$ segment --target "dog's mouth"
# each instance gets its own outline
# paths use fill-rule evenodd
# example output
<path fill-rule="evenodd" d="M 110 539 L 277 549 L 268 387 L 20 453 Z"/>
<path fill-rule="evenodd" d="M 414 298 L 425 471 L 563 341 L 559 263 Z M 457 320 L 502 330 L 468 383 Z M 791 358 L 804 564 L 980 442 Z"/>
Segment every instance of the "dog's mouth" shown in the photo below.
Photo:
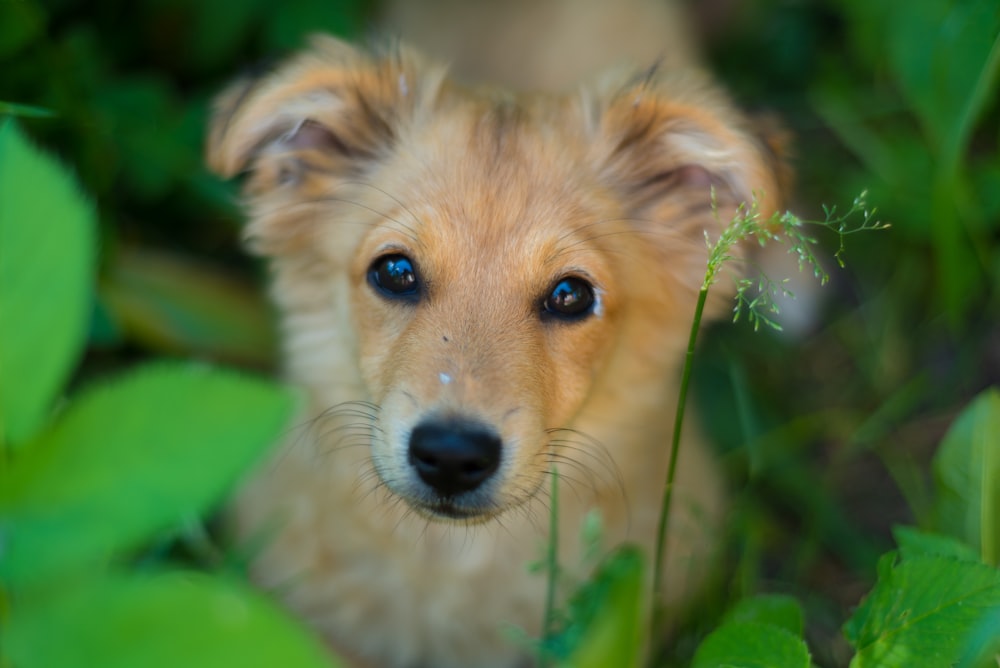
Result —
<path fill-rule="evenodd" d="M 457 522 L 467 524 L 481 524 L 489 522 L 504 514 L 529 502 L 543 485 L 541 480 L 530 491 L 515 498 L 504 498 L 502 501 L 484 490 L 480 490 L 455 496 L 446 496 L 436 495 L 425 490 L 418 491 L 413 495 L 403 493 L 398 495 L 417 513 L 430 520 L 444 522 Z"/>
<path fill-rule="evenodd" d="M 450 521 L 459 521 L 469 523 L 485 523 L 498 515 L 503 511 L 493 506 L 474 506 L 458 503 L 453 499 L 442 498 L 432 502 L 411 502 L 411 506 L 418 512 L 426 516 L 430 519 Z"/>

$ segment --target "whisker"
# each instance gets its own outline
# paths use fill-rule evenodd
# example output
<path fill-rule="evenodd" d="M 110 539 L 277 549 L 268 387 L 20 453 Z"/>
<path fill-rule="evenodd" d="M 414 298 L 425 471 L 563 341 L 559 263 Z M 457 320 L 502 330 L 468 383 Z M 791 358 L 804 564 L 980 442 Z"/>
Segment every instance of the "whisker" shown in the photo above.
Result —
<path fill-rule="evenodd" d="M 570 489 L 578 501 L 584 501 L 584 497 L 581 492 L 581 487 L 590 491 L 590 498 L 598 496 L 598 488 L 593 477 L 593 472 L 571 459 L 567 457 L 550 454 L 547 458 L 547 462 L 551 465 L 556 465 L 558 468 L 560 482 L 566 481 Z M 579 471 L 587 477 L 586 481 L 568 473 L 564 467 L 567 467 L 571 469 Z"/>
<path fill-rule="evenodd" d="M 570 428 L 554 428 L 546 430 L 550 437 L 547 448 L 543 452 L 549 457 L 586 475 L 595 495 L 600 487 L 614 489 L 628 507 L 628 496 L 624 478 L 614 459 L 605 445 L 596 439 L 578 430 Z"/>

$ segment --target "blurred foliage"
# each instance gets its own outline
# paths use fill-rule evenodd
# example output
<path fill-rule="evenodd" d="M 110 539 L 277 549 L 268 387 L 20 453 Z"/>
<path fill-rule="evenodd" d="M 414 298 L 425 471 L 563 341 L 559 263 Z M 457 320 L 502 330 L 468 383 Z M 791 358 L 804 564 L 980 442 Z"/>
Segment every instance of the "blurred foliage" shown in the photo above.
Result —
<path fill-rule="evenodd" d="M 544 649 L 542 656 L 550 655 L 556 658 L 553 664 L 562 668 L 601 668 L 612 665 L 628 668 L 641 665 L 643 644 L 643 602 L 647 594 L 643 590 L 645 557 L 635 546 L 623 546 L 617 548 L 598 565 L 591 579 L 581 585 L 567 603 L 564 620 L 557 632 L 544 639 Z"/>
<path fill-rule="evenodd" d="M 948 431 L 933 461 L 937 493 L 932 523 L 939 531 L 947 533 L 969 545 L 980 554 L 982 562 L 994 566 L 1000 566 L 1000 390 L 994 389 L 981 395 L 961 414 Z"/>
<path fill-rule="evenodd" d="M 234 187 L 211 176 L 203 166 L 202 151 L 205 119 L 210 98 L 230 79 L 250 67 L 300 45 L 303 35 L 314 30 L 357 35 L 365 20 L 368 5 L 362 0 L 292 0 L 278 4 L 259 0 L 144 0 L 137 2 L 84 2 L 80 0 L 0 0 L 0 113 L 17 113 L 35 138 L 76 168 L 83 189 L 94 197 L 101 216 L 103 254 L 94 342 L 103 349 L 193 355 L 263 368 L 274 364 L 274 338 L 269 314 L 257 289 L 247 280 L 256 271 L 238 249 L 239 221 Z"/>
<path fill-rule="evenodd" d="M 709 332 L 695 367 L 697 404 L 706 428 L 723 447 L 736 488 L 732 558 L 737 565 L 717 608 L 733 597 L 763 591 L 793 593 L 806 603 L 809 644 L 819 665 L 846 665 L 853 653 L 841 636 L 840 622 L 873 582 L 878 555 L 893 545 L 889 527 L 900 521 L 931 529 L 942 510 L 933 490 L 931 459 L 952 418 L 983 389 L 1000 384 L 1000 51 L 1000 6 L 993 0 L 827 1 L 762 0 L 728 5 L 725 15 L 710 21 L 709 53 L 715 69 L 747 107 L 776 113 L 792 132 L 791 159 L 798 179 L 793 209 L 805 218 L 819 218 L 821 203 L 843 206 L 862 189 L 892 230 L 848 241 L 843 271 L 831 265 L 832 285 L 816 294 L 794 278 L 791 287 L 820 311 L 813 324 L 785 335 L 749 332 L 747 327 L 722 323 Z M 696 638 L 713 626 L 693 623 Z M 838 243 L 829 237 L 830 257 Z"/>
<path fill-rule="evenodd" d="M 719 0 L 691 5 L 707 33 L 707 52 L 721 79 L 747 107 L 775 112 L 792 132 L 792 161 L 799 178 L 795 210 L 805 218 L 820 218 L 820 204 L 845 204 L 864 189 L 893 229 L 847 245 L 847 270 L 832 269 L 833 285 L 817 297 L 820 316 L 803 330 L 786 337 L 728 324 L 709 331 L 695 368 L 698 403 L 706 429 L 719 442 L 735 485 L 730 574 L 672 643 L 676 665 L 686 665 L 731 600 L 760 592 L 792 593 L 805 603 L 806 637 L 818 665 L 846 665 L 854 653 L 839 630 L 849 611 L 876 580 L 906 577 L 906 561 L 876 573 L 878 556 L 892 545 L 891 526 L 902 521 L 932 530 L 943 513 L 964 513 L 935 496 L 931 458 L 955 415 L 981 390 L 1000 383 L 1000 9 L 995 0 Z M 210 98 L 235 76 L 297 47 L 307 32 L 320 30 L 361 38 L 376 8 L 367 0 L 131 0 L 0 0 L 0 115 L 16 114 L 30 135 L 74 168 L 98 215 L 100 258 L 83 374 L 72 382 L 152 354 L 183 355 L 265 369 L 274 365 L 274 338 L 256 264 L 241 254 L 234 186 L 210 176 L 202 165 L 204 124 Z M 66 379 L 45 371 L 36 377 L 36 395 L 50 401 Z M 948 457 L 945 446 L 933 472 L 945 478 Z M 996 488 L 984 488 L 976 498 L 987 501 Z M 71 346 L 57 355 L 72 357 L 81 352 Z"/>
<path fill-rule="evenodd" d="M 296 666 L 331 666 L 315 639 L 234 576 L 169 569 L 164 558 L 151 567 L 133 556 L 153 539 L 195 525 L 232 488 L 238 478 L 278 436 L 293 407 L 290 396 L 278 386 L 197 365 L 146 364 L 113 382 L 92 383 L 67 401 L 64 386 L 85 344 L 96 247 L 93 210 L 64 169 L 25 140 L 13 121 L 0 123 L 0 313 L 9 325 L 0 330 L 0 666 L 76 666 L 273 665 L 287 661 Z"/>
<path fill-rule="evenodd" d="M 24 140 L 13 121 L 0 119 L 0 216 L 2 247 L 0 251 L 0 317 L 6 325 L 0 335 L 0 370 L 5 376 L 0 385 L 0 443 L 13 449 L 28 441 L 38 430 L 84 349 L 90 293 L 96 261 L 93 234 L 94 214 L 89 202 L 70 179 L 63 177 L 56 167 Z M 38 221 L 47 221 L 47 230 L 37 230 Z M 36 189 L 39 183 L 47 184 L 42 197 Z M 28 286 L 40 286 L 36 292 Z"/>

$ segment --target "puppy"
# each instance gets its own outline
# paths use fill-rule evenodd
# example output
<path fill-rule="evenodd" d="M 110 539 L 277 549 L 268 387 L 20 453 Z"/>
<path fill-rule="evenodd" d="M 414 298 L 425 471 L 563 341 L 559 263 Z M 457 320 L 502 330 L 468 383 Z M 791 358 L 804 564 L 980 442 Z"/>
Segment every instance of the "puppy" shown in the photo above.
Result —
<path fill-rule="evenodd" d="M 669 450 L 679 368 L 707 258 L 705 235 L 716 236 L 740 204 L 755 199 L 764 216 L 778 207 L 777 168 L 771 151 L 718 89 L 692 68 L 625 69 L 567 94 L 521 94 L 454 83 L 444 68 L 402 47 L 371 53 L 326 37 L 315 37 L 307 50 L 256 82 L 239 82 L 217 101 L 207 149 L 209 164 L 225 178 L 244 173 L 248 247 L 270 260 L 272 295 L 281 312 L 286 376 L 303 389 L 308 403 L 299 426 L 232 505 L 238 536 L 266 539 L 252 572 L 342 655 L 360 665 L 458 667 L 531 665 L 530 652 L 510 628 L 540 634 L 546 582 L 528 568 L 546 549 L 552 471 L 559 471 L 560 595 L 593 567 L 579 536 L 584 522 L 599 518 L 606 547 L 628 540 L 652 551 Z M 724 515 L 722 483 L 708 453 L 690 432 L 681 450 L 668 546 L 664 599 L 675 607 L 697 592 Z M 709 307 L 725 309 L 723 285 Z"/>

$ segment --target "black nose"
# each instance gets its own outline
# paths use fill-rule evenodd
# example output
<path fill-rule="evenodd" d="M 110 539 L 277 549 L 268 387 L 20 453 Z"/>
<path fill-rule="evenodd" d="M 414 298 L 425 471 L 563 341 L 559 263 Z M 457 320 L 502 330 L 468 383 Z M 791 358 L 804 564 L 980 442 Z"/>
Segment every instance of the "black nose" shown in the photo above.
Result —
<path fill-rule="evenodd" d="M 442 421 L 436 420 L 422 423 L 413 429 L 409 442 L 409 462 L 416 470 L 421 479 L 443 497 L 448 497 L 476 489 L 496 471 L 500 463 L 501 440 L 494 432 L 480 425 L 461 421 Z"/>

